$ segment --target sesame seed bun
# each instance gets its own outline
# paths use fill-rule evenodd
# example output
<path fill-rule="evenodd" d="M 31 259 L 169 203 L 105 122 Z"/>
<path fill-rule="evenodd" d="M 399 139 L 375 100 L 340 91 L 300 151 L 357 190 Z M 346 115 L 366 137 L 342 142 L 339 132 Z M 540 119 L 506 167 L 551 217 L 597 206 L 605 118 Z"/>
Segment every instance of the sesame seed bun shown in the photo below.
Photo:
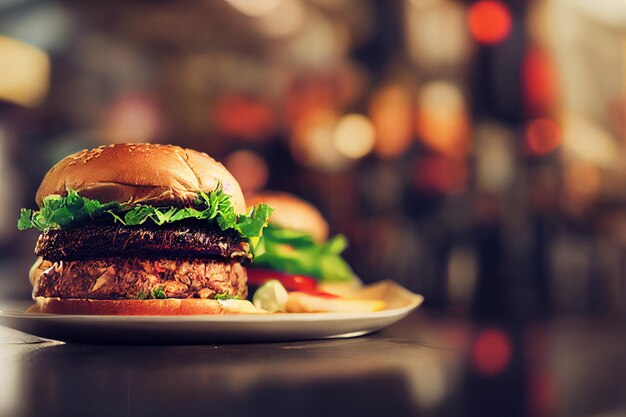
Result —
<path fill-rule="evenodd" d="M 264 203 L 274 208 L 274 211 L 270 219 L 271 224 L 287 229 L 293 230 L 310 234 L 316 242 L 320 243 L 324 242 L 328 239 L 329 229 L 328 224 L 321 214 L 318 209 L 308 202 L 300 198 L 288 193 L 280 192 L 267 191 L 255 194 L 247 198 L 249 206 L 252 206 L 260 203 Z"/>
<path fill-rule="evenodd" d="M 122 204 L 147 204 L 155 206 L 188 206 L 193 202 L 199 191 L 212 192 L 221 184 L 225 193 L 231 195 L 233 205 L 238 213 L 245 213 L 246 205 L 239 184 L 225 167 L 207 154 L 177 146 L 139 143 L 137 144 L 116 144 L 78 152 L 65 158 L 55 165 L 45 176 L 36 194 L 36 202 L 41 208 L 43 198 L 49 195 L 66 195 L 68 190 L 76 191 L 82 196 L 104 202 L 116 201 Z"/>

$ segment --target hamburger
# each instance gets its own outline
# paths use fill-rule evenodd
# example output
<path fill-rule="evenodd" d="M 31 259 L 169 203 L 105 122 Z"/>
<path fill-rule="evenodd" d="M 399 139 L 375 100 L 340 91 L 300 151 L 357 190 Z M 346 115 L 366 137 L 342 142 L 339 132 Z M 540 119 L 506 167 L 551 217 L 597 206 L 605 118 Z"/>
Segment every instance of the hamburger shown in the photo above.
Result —
<path fill-rule="evenodd" d="M 259 311 L 247 301 L 247 274 L 243 264 L 249 263 L 273 209 L 262 203 L 246 210 L 246 203 L 238 183 L 222 165 L 205 153 L 170 145 L 142 144 L 117 144 L 79 152 L 63 159 L 47 172 L 36 194 L 37 210 L 21 209 L 18 229 L 36 228 L 41 231 L 34 250 L 38 258 L 29 275 L 36 304 L 31 310 L 50 313 L 142 315 L 247 313 Z"/>
<path fill-rule="evenodd" d="M 272 278 L 278 278 L 288 290 L 315 292 L 323 291 L 344 293 L 360 286 L 360 282 L 341 254 L 347 246 L 347 239 L 342 235 L 336 235 L 329 239 L 329 225 L 316 207 L 304 200 L 289 193 L 268 191 L 248 197 L 249 203 L 254 204 L 263 203 L 271 206 L 274 210 L 269 223 L 257 248 L 254 261 L 248 268 L 248 273 L 251 278 L 251 283 L 256 285 Z"/>
<path fill-rule="evenodd" d="M 254 294 L 253 301 L 256 306 L 272 312 L 305 313 L 329 312 L 340 313 L 366 313 L 380 310 L 386 307 L 385 302 L 359 290 L 363 286 L 361 282 L 341 255 L 347 245 L 347 240 L 342 234 L 329 238 L 329 225 L 319 211 L 310 203 L 291 194 L 280 192 L 266 191 L 247 198 L 249 203 L 256 204 L 264 203 L 270 205 L 274 211 L 256 249 L 253 262 L 247 266 L 250 287 L 259 287 Z"/>

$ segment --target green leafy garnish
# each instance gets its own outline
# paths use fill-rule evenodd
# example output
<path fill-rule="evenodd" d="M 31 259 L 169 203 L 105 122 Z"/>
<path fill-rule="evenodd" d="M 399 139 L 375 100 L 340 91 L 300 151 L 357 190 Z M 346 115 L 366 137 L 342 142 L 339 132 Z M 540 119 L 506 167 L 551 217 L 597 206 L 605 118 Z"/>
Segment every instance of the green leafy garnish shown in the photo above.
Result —
<path fill-rule="evenodd" d="M 108 212 L 114 209 L 118 209 L 122 207 L 119 203 L 114 202 L 110 203 L 101 203 L 96 200 L 92 200 L 79 196 L 75 191 L 69 191 L 67 196 L 51 195 L 44 198 L 42 203 L 42 207 L 39 211 L 34 211 L 30 209 L 21 209 L 20 216 L 18 222 L 18 229 L 22 230 L 30 228 L 35 228 L 42 230 L 49 228 L 64 228 L 76 222 L 91 218 L 92 219 L 99 217 Z"/>
<path fill-rule="evenodd" d="M 232 296 L 228 293 L 224 292 L 226 293 L 218 294 L 217 293 L 214 297 L 215 300 L 225 300 L 234 299 L 238 300 L 240 298 L 237 296 Z"/>
<path fill-rule="evenodd" d="M 301 232 L 285 229 L 270 224 L 265 230 L 255 251 L 254 265 L 281 271 L 291 274 L 298 274 L 312 277 L 320 281 L 328 282 L 349 281 L 353 278 L 354 273 L 340 255 L 348 245 L 344 235 L 337 235 L 322 244 L 316 243 L 310 235 Z"/>
<path fill-rule="evenodd" d="M 143 291 L 140 291 L 136 294 L 135 299 L 141 300 L 145 300 L 149 298 L 150 294 Z"/>
<path fill-rule="evenodd" d="M 152 290 L 150 296 L 151 294 L 151 298 L 156 299 L 166 299 L 167 297 L 164 291 L 164 287 L 160 286 L 162 287 L 157 287 Z"/>
<path fill-rule="evenodd" d="M 234 229 L 243 237 L 248 238 L 254 248 L 273 209 L 265 204 L 260 204 L 253 208 L 246 215 L 237 215 L 231 201 L 231 197 L 220 188 L 208 194 L 200 191 L 192 207 L 181 208 L 177 207 L 155 207 L 143 204 L 131 206 L 125 206 L 116 202 L 104 203 L 80 196 L 77 192 L 69 190 L 67 196 L 51 195 L 44 198 L 41 210 L 21 209 L 18 225 L 19 230 L 34 228 L 41 230 L 50 228 L 55 229 L 70 227 L 85 221 L 111 218 L 116 222 L 128 226 L 140 225 L 149 222 L 159 225 L 175 222 L 187 219 L 196 219 L 216 222 L 222 230 Z"/>

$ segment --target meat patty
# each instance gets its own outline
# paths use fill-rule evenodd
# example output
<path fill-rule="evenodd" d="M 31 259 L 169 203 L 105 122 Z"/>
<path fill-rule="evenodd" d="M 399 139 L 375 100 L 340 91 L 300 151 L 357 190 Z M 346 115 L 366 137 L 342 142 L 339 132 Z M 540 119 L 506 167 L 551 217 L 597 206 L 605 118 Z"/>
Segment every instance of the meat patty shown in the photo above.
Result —
<path fill-rule="evenodd" d="M 219 293 L 243 299 L 247 296 L 247 276 L 245 270 L 239 262 L 222 262 L 212 259 L 195 259 L 189 260 L 177 259 L 106 258 L 104 259 L 77 261 L 56 261 L 43 260 L 31 270 L 31 281 L 34 287 L 32 296 L 91 299 L 132 299 L 163 296 L 169 298 L 213 298 Z"/>
<path fill-rule="evenodd" d="M 41 234 L 36 244 L 35 253 L 50 261 L 96 259 L 120 256 L 126 257 L 171 258 L 222 258 L 240 262 L 250 257 L 249 243 L 234 230 L 223 231 L 215 225 L 197 222 L 179 222 L 161 226 L 150 225 L 140 226 L 125 226 L 116 224 L 94 223 L 75 228 L 64 230 L 47 229 Z"/>

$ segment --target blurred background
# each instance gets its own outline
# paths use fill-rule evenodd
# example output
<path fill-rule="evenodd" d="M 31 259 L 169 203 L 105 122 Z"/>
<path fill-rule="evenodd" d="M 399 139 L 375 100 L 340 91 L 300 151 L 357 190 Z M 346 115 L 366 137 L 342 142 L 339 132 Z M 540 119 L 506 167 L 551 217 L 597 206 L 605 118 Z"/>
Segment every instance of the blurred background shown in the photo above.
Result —
<path fill-rule="evenodd" d="M 19 207 L 33 207 L 36 189 L 47 169 L 69 153 L 103 144 L 136 141 L 178 144 L 207 152 L 226 164 L 247 193 L 267 188 L 295 193 L 316 204 L 327 218 L 333 232 L 346 234 L 351 245 L 344 255 L 365 283 L 390 278 L 427 298 L 415 324 L 420 339 L 439 347 L 461 346 L 461 363 L 404 344 L 402 352 L 413 364 L 414 395 L 425 415 L 518 416 L 622 415 L 626 405 L 623 325 L 606 332 L 607 320 L 623 324 L 626 313 L 626 95 L 626 8 L 623 0 L 180 0 L 112 0 L 106 1 L 0 0 L 0 298 L 29 299 L 31 288 L 27 279 L 37 231 L 17 232 L 16 225 Z M 72 346 L 55 355 L 39 356 L 51 379 L 76 361 Z M 355 340 L 350 358 L 374 346 L 387 353 L 395 341 Z M 108 356 L 104 363 L 126 376 L 127 363 Z M 586 322 L 582 328 L 558 321 L 564 318 Z M 408 337 L 400 328 L 382 336 Z M 374 378 L 369 391 L 378 392 L 381 379 Z M 34 395 L 49 390 L 46 377 Z M 84 361 L 98 361 L 100 351 Z"/>
<path fill-rule="evenodd" d="M 624 65 L 626 10 L 622 1 L 550 0 L 519 1 L 400 0 L 380 1 L 347 0 L 105 1 L 1 0 L 0 5 L 0 249 L 0 296 L 29 298 L 30 288 L 26 276 L 37 231 L 17 233 L 16 223 L 19 207 L 34 207 L 34 193 L 47 169 L 67 154 L 102 144 L 132 141 L 172 143 L 208 152 L 228 166 L 248 193 L 265 188 L 293 192 L 315 203 L 329 220 L 333 232 L 346 234 L 351 244 L 345 256 L 365 283 L 390 278 L 426 296 L 427 305 L 435 310 L 468 317 L 497 317 L 518 320 L 562 314 L 626 315 L 626 170 Z"/>

